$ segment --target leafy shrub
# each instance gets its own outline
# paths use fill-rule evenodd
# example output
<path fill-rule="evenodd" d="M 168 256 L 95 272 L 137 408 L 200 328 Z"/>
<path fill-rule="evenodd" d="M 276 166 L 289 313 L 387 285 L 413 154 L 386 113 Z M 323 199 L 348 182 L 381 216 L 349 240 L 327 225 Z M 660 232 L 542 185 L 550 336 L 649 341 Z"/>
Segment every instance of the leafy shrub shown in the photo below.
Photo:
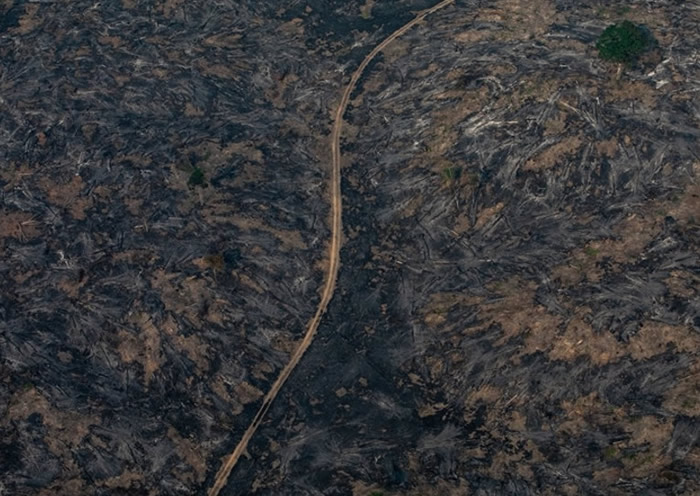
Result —
<path fill-rule="evenodd" d="M 189 186 L 206 186 L 206 182 L 205 177 L 203 170 L 198 167 L 195 167 L 190 176 L 188 182 Z"/>
<path fill-rule="evenodd" d="M 455 181 L 461 177 L 462 169 L 458 167 L 445 167 L 442 171 L 442 175 L 445 181 L 450 182 Z"/>
<path fill-rule="evenodd" d="M 605 29 L 598 40 L 596 46 L 602 59 L 620 63 L 631 64 L 635 62 L 643 52 L 653 45 L 653 38 L 646 30 L 635 24 L 627 20 L 618 24 L 614 24 Z"/>

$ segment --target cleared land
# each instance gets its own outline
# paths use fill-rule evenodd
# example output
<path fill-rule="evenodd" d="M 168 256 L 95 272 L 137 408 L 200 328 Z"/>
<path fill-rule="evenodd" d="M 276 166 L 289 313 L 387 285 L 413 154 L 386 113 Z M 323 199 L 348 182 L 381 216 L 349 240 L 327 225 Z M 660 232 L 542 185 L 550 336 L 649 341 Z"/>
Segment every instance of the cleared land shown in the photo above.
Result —
<path fill-rule="evenodd" d="M 311 344 L 271 404 L 265 399 L 303 341 L 327 281 L 334 227 L 330 189 L 332 127 L 347 78 L 384 39 L 431 5 L 424 1 L 172 2 L 0 2 L 0 203 L 0 485 L 12 495 L 203 495 L 262 407 L 269 408 L 220 494 L 459 495 L 576 495 L 697 494 L 700 490 L 698 339 L 700 328 L 698 33 L 699 11 L 689 2 L 580 3 L 562 0 L 455 2 L 412 27 L 375 56 L 350 94 L 337 151 L 342 151 L 343 241 L 336 289 Z M 622 74 L 596 57 L 595 41 L 606 26 L 624 18 L 643 24 L 657 37 L 660 46 Z"/>

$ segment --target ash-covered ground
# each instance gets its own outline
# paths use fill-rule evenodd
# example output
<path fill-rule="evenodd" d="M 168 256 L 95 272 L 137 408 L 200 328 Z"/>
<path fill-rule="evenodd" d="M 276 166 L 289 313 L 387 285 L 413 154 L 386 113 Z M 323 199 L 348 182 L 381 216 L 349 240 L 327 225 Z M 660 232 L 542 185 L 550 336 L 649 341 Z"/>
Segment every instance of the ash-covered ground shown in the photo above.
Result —
<path fill-rule="evenodd" d="M 222 495 L 700 495 L 700 5 L 675 1 L 458 0 L 391 44 L 369 67 L 352 97 L 343 137 L 343 245 L 337 290 L 314 342 L 274 403 Z M 314 314 L 327 267 L 331 119 L 351 73 L 376 44 L 433 2 L 423 0 L 185 1 L 2 1 L 0 15 L 0 495 L 204 495 L 223 459 L 235 446 Z M 594 43 L 605 27 L 623 18 L 648 27 L 659 43 L 634 66 L 621 69 L 598 58 Z"/>

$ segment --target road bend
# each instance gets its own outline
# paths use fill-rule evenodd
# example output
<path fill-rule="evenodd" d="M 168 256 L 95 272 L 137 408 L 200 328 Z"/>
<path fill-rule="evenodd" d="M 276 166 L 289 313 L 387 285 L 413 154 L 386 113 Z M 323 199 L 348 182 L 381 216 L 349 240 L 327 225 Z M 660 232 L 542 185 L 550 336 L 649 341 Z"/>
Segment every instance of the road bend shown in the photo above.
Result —
<path fill-rule="evenodd" d="M 264 419 L 272 403 L 312 342 L 334 293 L 340 265 L 340 249 L 342 238 L 341 158 L 340 141 L 343 125 L 343 118 L 352 93 L 367 67 L 376 56 L 390 44 L 428 16 L 454 2 L 456 0 L 443 0 L 432 7 L 418 12 L 412 20 L 395 31 L 380 43 L 366 56 L 352 75 L 350 81 L 346 87 L 335 113 L 330 145 L 332 157 L 332 165 L 330 181 L 331 219 L 331 235 L 329 253 L 329 266 L 320 301 L 313 318 L 309 321 L 306 333 L 287 363 L 265 396 L 261 405 L 255 416 L 232 453 L 227 457 L 217 473 L 213 484 L 206 495 L 217 496 L 227 483 L 229 476 L 241 456 L 246 450 L 249 442 Z"/>

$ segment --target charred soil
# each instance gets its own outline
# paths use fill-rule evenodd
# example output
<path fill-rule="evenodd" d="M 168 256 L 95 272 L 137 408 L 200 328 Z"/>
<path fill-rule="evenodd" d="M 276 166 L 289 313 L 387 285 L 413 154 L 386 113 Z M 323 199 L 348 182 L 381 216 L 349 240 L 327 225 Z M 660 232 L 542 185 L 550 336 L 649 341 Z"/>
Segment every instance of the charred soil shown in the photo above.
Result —
<path fill-rule="evenodd" d="M 376 58 L 352 94 L 342 138 L 343 243 L 336 291 L 313 342 L 279 394 L 221 494 L 300 495 L 613 495 L 700 494 L 700 99 L 700 11 L 691 2 L 655 1 L 620 3 L 549 0 L 457 1 L 411 29 Z M 0 493 L 15 495 L 202 495 L 255 416 L 266 394 L 300 343 L 321 298 L 330 238 L 330 136 L 334 111 L 351 74 L 376 45 L 432 1 L 187 2 L 26 2 L 0 1 L 0 449 Z M 608 25 L 626 19 L 651 30 L 659 45 L 621 73 L 598 57 L 594 42 Z"/>

